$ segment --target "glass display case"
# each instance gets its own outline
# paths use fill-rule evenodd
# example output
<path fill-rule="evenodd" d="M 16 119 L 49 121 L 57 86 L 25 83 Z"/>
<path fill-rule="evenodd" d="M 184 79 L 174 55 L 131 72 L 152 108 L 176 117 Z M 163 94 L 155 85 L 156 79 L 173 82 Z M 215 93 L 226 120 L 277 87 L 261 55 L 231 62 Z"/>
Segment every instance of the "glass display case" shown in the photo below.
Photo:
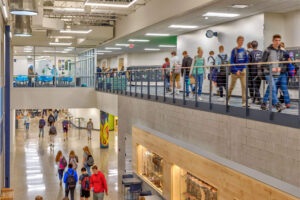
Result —
<path fill-rule="evenodd" d="M 163 158 L 156 154 L 148 151 L 147 149 L 143 147 L 142 150 L 142 161 L 141 163 L 142 165 L 140 169 L 140 175 L 141 175 L 146 179 L 152 183 L 154 187 L 160 191 L 164 190 L 163 189 Z"/>
<path fill-rule="evenodd" d="M 181 200 L 217 200 L 217 189 L 204 181 L 198 178 L 190 173 L 183 170 L 181 170 Z"/>

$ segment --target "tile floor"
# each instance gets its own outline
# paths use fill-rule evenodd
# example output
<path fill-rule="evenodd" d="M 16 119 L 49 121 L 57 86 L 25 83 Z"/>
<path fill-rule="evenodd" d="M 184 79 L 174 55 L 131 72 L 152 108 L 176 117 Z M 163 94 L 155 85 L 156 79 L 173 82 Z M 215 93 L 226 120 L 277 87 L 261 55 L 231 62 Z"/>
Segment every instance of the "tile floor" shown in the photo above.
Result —
<path fill-rule="evenodd" d="M 14 150 L 12 153 L 12 161 L 11 178 L 12 186 L 15 190 L 15 200 L 33 200 L 36 195 L 41 195 L 47 200 L 61 200 L 64 196 L 64 187 L 59 187 L 59 182 L 56 165 L 54 159 L 58 150 L 62 150 L 64 155 L 68 156 L 70 150 L 74 150 L 79 158 L 79 168 L 81 168 L 82 155 L 83 153 L 82 148 L 87 145 L 92 149 L 92 153 L 96 164 L 107 178 L 109 194 L 110 195 L 104 199 L 118 200 L 118 189 L 117 152 L 117 134 L 111 131 L 110 138 L 110 145 L 109 149 L 100 149 L 100 135 L 98 131 L 93 131 L 92 138 L 92 142 L 88 144 L 86 130 L 79 130 L 72 127 L 69 135 L 69 139 L 66 143 L 63 140 L 61 121 L 59 119 L 57 127 L 58 134 L 55 140 L 55 147 L 54 152 L 50 151 L 49 147 L 48 126 L 45 130 L 45 138 L 38 138 L 38 119 L 31 120 L 30 130 L 28 134 L 25 133 L 25 129 L 21 119 L 19 122 L 19 127 L 16 131 Z M 75 199 L 79 200 L 79 185 L 77 185 Z M 78 168 L 77 173 L 80 173 Z"/>

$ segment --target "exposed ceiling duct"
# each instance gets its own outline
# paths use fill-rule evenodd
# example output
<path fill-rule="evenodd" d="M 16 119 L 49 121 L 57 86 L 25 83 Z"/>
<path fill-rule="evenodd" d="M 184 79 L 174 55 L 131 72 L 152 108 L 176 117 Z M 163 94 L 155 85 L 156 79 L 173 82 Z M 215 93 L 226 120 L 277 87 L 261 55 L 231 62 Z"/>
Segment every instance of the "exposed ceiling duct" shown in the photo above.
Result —
<path fill-rule="evenodd" d="M 31 20 L 31 16 L 15 15 L 14 26 L 14 36 L 18 36 L 27 37 L 32 36 Z"/>
<path fill-rule="evenodd" d="M 10 13 L 14 15 L 23 15 L 30 16 L 37 15 L 37 11 L 36 0 L 11 0 L 10 3 Z"/>

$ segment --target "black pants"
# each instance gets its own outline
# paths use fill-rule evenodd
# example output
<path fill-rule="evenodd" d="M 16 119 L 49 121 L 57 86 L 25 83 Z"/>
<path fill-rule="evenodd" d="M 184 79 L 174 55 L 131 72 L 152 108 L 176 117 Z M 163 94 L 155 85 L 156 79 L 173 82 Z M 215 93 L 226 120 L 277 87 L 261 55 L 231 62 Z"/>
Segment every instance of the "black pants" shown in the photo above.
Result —
<path fill-rule="evenodd" d="M 217 87 L 219 88 L 220 96 L 221 97 L 223 97 L 223 87 L 226 91 L 226 75 L 219 73 L 218 72 L 217 81 Z"/>
<path fill-rule="evenodd" d="M 260 101 L 261 99 L 260 91 L 261 83 L 261 79 L 257 76 L 253 77 L 255 76 L 249 76 L 248 79 L 248 85 L 250 93 L 250 97 L 254 99 L 254 101 L 256 100 Z"/>
<path fill-rule="evenodd" d="M 75 188 L 73 189 L 66 188 L 65 191 L 65 197 L 68 197 L 70 191 L 70 200 L 74 200 L 74 196 Z"/>

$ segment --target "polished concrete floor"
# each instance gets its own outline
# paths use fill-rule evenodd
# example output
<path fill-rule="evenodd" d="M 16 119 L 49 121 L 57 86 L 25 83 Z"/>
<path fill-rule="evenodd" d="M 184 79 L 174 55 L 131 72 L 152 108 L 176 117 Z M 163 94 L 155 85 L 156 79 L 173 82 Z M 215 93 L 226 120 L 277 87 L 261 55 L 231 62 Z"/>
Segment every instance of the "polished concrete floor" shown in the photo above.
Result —
<path fill-rule="evenodd" d="M 109 195 L 109 196 L 104 199 L 118 200 L 118 187 L 117 154 L 118 149 L 117 144 L 117 134 L 111 132 L 110 137 L 110 145 L 109 149 L 100 149 L 100 136 L 99 131 L 93 131 L 92 136 L 92 142 L 88 143 L 86 130 L 71 129 L 68 141 L 64 142 L 60 119 L 57 126 L 58 134 L 55 140 L 55 145 L 54 152 L 50 151 L 49 147 L 48 126 L 45 130 L 45 138 L 38 138 L 38 119 L 36 119 L 31 121 L 30 130 L 28 134 L 26 134 L 22 119 L 19 122 L 19 127 L 16 131 L 14 149 L 12 157 L 12 163 L 11 176 L 12 186 L 15 191 L 15 200 L 33 200 L 36 195 L 40 195 L 49 200 L 61 200 L 64 196 L 64 186 L 60 187 L 55 160 L 56 151 L 62 150 L 64 155 L 68 156 L 70 150 L 74 150 L 79 158 L 79 164 L 77 173 L 80 173 L 81 164 L 83 152 L 82 148 L 87 145 L 92 149 L 92 153 L 96 164 L 107 178 Z M 79 191 L 79 185 L 77 185 L 75 199 L 80 200 Z"/>

